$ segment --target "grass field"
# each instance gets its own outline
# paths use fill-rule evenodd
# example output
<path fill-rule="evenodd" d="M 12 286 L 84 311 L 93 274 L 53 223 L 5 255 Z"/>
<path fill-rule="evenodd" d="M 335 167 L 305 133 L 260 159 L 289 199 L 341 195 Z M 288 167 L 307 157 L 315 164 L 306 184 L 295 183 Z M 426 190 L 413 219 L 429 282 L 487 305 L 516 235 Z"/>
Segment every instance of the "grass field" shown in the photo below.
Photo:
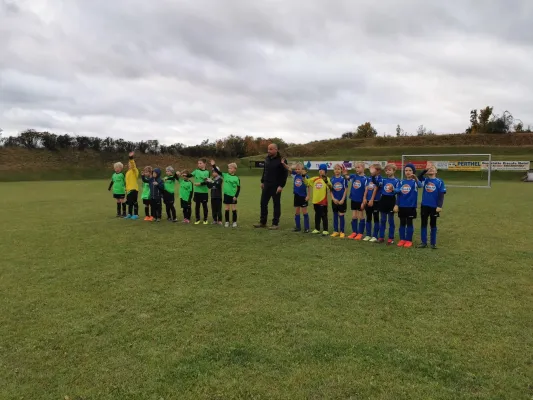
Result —
<path fill-rule="evenodd" d="M 289 189 L 284 194 L 281 232 L 252 229 L 258 217 L 259 190 L 257 177 L 245 177 L 243 181 L 238 229 L 114 219 L 115 207 L 103 181 L 0 183 L 2 216 L 0 278 L 0 399 L 263 399 L 533 399 L 533 244 L 533 185 L 497 181 L 492 189 L 449 189 L 440 221 L 439 250 L 406 249 L 292 233 L 292 196 Z"/>

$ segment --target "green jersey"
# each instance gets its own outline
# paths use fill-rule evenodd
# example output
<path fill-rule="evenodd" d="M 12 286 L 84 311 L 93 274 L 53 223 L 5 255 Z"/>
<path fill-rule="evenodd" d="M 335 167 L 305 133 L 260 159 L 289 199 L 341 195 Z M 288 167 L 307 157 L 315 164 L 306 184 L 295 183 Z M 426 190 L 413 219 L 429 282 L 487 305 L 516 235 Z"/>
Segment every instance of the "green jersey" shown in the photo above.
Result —
<path fill-rule="evenodd" d="M 191 174 L 195 181 L 195 183 L 204 183 L 206 179 L 210 178 L 210 172 L 206 170 L 195 169 Z M 206 185 L 202 185 L 198 186 L 195 185 L 195 192 L 198 193 L 208 193 L 209 189 Z"/>
<path fill-rule="evenodd" d="M 229 174 L 230 173 L 224 173 L 222 174 L 223 178 L 223 194 L 232 197 L 236 197 L 240 189 L 240 179 L 238 176 Z"/>
<path fill-rule="evenodd" d="M 173 176 L 165 176 L 163 180 L 164 180 L 164 190 L 168 193 L 174 194 L 175 192 L 175 177 Z"/>
<path fill-rule="evenodd" d="M 142 200 L 146 200 L 150 199 L 150 184 L 145 182 L 144 181 L 142 188 L 142 193 L 141 198 Z"/>
<path fill-rule="evenodd" d="M 193 185 L 191 181 L 186 180 L 182 178 L 179 179 L 180 187 L 179 191 L 180 199 L 187 201 L 190 201 L 193 191 Z"/>
<path fill-rule="evenodd" d="M 126 194 L 125 176 L 122 172 L 120 173 L 114 173 L 112 176 L 112 183 L 113 194 L 121 195 L 122 194 Z"/>

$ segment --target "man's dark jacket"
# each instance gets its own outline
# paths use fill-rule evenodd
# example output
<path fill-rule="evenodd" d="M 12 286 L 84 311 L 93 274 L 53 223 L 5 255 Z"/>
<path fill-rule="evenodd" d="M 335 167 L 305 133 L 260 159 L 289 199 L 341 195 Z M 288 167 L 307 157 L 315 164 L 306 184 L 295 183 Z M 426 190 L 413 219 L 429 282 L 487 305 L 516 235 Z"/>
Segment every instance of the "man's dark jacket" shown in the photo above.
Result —
<path fill-rule="evenodd" d="M 288 173 L 283 164 L 281 156 L 277 152 L 276 156 L 272 157 L 268 155 L 265 160 L 261 182 L 267 187 L 278 187 L 278 186 L 283 188 L 286 184 Z"/>

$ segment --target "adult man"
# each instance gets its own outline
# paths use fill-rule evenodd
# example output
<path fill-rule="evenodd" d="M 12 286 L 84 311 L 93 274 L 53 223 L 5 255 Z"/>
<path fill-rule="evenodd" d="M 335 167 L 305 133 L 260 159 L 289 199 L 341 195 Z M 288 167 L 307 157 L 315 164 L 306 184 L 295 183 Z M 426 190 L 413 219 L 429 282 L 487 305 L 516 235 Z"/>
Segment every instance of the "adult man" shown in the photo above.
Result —
<path fill-rule="evenodd" d="M 280 155 L 276 144 L 270 144 L 268 147 L 268 154 L 265 160 L 261 183 L 262 194 L 261 195 L 261 206 L 260 223 L 253 226 L 256 228 L 266 228 L 266 224 L 268 215 L 268 203 L 272 197 L 274 208 L 274 213 L 272 221 L 272 226 L 268 229 L 275 230 L 279 229 L 279 220 L 281 213 L 281 194 L 287 180 L 288 172 L 283 164 L 283 161 Z"/>

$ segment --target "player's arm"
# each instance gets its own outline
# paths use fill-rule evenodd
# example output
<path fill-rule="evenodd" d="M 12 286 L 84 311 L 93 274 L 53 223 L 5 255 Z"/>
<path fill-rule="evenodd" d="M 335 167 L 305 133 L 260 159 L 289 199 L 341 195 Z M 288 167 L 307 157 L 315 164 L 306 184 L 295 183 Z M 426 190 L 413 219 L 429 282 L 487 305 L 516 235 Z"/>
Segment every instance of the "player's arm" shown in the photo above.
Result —
<path fill-rule="evenodd" d="M 286 170 L 285 164 L 282 162 L 280 163 L 282 164 L 279 172 L 280 175 L 279 178 L 279 187 L 284 188 L 286 184 L 287 179 L 288 179 L 289 172 L 290 171 Z"/>
<path fill-rule="evenodd" d="M 346 199 L 348 192 L 348 186 L 345 181 L 345 183 L 344 187 L 345 185 L 343 196 L 340 202 L 340 203 L 344 203 Z"/>
<path fill-rule="evenodd" d="M 109 192 L 113 186 L 114 183 L 112 179 L 109 185 L 108 190 Z"/>
<path fill-rule="evenodd" d="M 240 194 L 241 184 L 240 179 L 239 179 L 237 187 L 237 189 L 236 193 L 234 197 L 235 199 L 238 198 L 239 194 Z"/>

